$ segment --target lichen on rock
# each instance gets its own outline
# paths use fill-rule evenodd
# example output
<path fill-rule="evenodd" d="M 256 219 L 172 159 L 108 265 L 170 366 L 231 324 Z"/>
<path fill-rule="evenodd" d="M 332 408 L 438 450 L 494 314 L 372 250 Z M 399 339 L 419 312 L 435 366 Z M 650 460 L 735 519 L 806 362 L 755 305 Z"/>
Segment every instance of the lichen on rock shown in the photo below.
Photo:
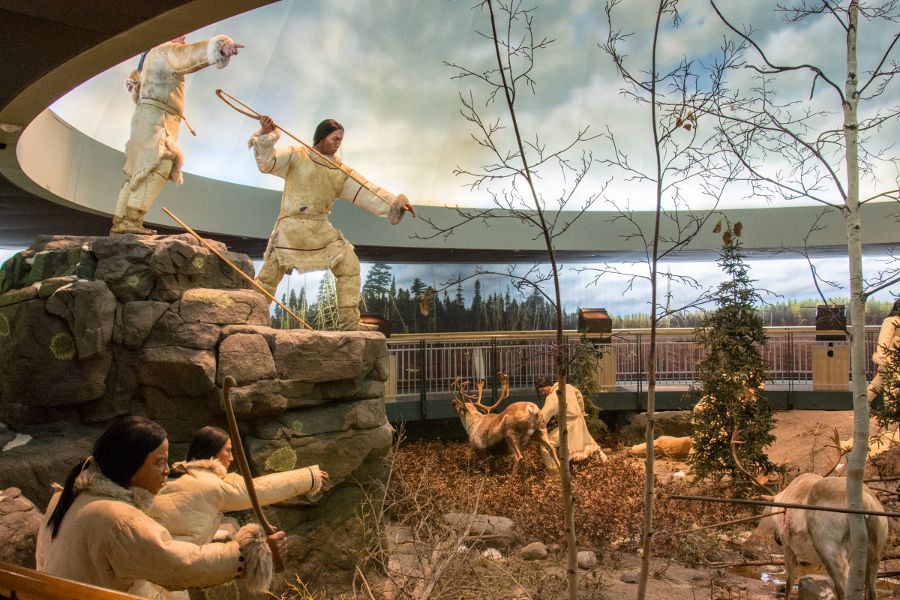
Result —
<path fill-rule="evenodd" d="M 297 457 L 295 452 L 290 446 L 282 446 L 274 451 L 265 461 L 265 466 L 268 471 L 277 472 L 289 471 L 295 467 L 297 462 Z"/>
<path fill-rule="evenodd" d="M 75 357 L 76 351 L 76 346 L 74 338 L 68 332 L 59 332 L 52 337 L 50 344 L 50 349 L 56 359 L 61 360 L 71 360 Z"/>

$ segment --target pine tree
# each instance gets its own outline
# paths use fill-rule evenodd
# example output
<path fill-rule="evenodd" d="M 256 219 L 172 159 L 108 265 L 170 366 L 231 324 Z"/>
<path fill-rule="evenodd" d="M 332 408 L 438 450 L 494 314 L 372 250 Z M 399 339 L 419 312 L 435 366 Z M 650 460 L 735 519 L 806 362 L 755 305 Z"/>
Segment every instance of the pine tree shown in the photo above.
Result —
<path fill-rule="evenodd" d="M 470 308 L 472 321 L 472 331 L 481 331 L 485 329 L 485 307 L 481 293 L 481 283 L 477 278 L 474 283 L 474 291 L 472 303 Z"/>
<path fill-rule="evenodd" d="M 581 336 L 578 346 L 569 346 L 569 350 L 573 353 L 569 365 L 569 382 L 582 393 L 584 401 L 585 422 L 591 435 L 596 440 L 608 433 L 608 429 L 605 423 L 600 419 L 600 407 L 596 401 L 600 388 L 597 377 L 598 364 L 602 354 L 586 336 Z"/>
<path fill-rule="evenodd" d="M 335 279 L 330 272 L 326 272 L 323 277 L 320 284 L 317 295 L 316 308 L 313 321 L 313 326 L 318 330 L 333 330 L 337 329 L 338 319 Z"/>
<path fill-rule="evenodd" d="M 378 312 L 384 314 L 392 279 L 391 267 L 385 263 L 378 263 L 374 264 L 367 274 L 365 281 L 362 287 L 362 296 L 366 309 L 371 312 Z"/>
<path fill-rule="evenodd" d="M 717 308 L 707 316 L 695 334 L 696 341 L 707 349 L 707 354 L 698 364 L 699 386 L 692 388 L 692 394 L 703 403 L 693 414 L 693 453 L 690 461 L 698 478 L 730 476 L 736 479 L 748 479 L 742 472 L 741 465 L 752 475 L 771 473 L 775 468 L 766 455 L 765 448 L 773 442 L 773 409 L 764 391 L 766 365 L 762 352 L 766 342 L 763 320 L 754 307 L 761 299 L 753 287 L 737 236 L 741 227 L 735 223 L 736 234 L 729 226 L 723 237 L 724 242 L 718 263 L 728 278 L 718 286 L 714 295 Z M 735 463 L 732 454 L 733 440 L 740 465 Z"/>

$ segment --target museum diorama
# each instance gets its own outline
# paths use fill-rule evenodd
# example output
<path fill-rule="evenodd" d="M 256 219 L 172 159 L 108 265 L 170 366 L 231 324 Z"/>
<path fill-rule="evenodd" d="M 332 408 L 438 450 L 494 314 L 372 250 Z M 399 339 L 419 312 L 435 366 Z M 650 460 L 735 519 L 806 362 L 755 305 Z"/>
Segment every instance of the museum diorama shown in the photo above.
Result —
<path fill-rule="evenodd" d="M 895 98 L 897 5 L 862 6 L 855 0 L 748 9 L 736 0 L 711 5 L 663 0 L 655 7 L 622 0 L 598 8 L 555 0 L 539 7 L 498 0 L 467 6 L 399 2 L 346 8 L 319 2 L 152 2 L 120 8 L 21 3 L 2 8 L 17 41 L 0 65 L 11 91 L 0 95 L 0 247 L 8 248 L 0 275 L 0 598 L 372 600 L 619 598 L 892 598 L 900 594 L 900 307 L 894 226 L 900 192 L 890 181 L 898 110 L 871 101 Z M 797 253 L 815 295 L 815 322 L 779 326 L 751 263 L 780 251 Z M 791 25 L 821 18 L 847 39 L 846 73 L 812 66 L 822 43 Z M 812 57 L 793 66 L 757 31 L 799 36 Z M 850 266 L 843 296 L 818 262 L 836 256 Z M 299 277 L 322 277 L 315 303 L 295 288 Z M 26 48 L 51 35 L 70 44 L 38 55 Z M 777 78 L 803 72 L 808 99 Z M 857 50 L 858 27 L 886 48 Z M 629 322 L 597 303 L 634 308 Z M 628 102 L 596 108 L 611 89 Z M 881 257 L 887 266 L 872 274 L 863 254 Z M 705 20 L 727 41 L 713 41 L 696 23 Z M 788 13 L 787 24 L 760 15 L 770 9 Z M 766 85 L 745 85 L 747 65 Z M 715 278 L 702 282 L 705 263 L 714 264 Z M 305 122 L 308 137 L 287 128 Z"/>

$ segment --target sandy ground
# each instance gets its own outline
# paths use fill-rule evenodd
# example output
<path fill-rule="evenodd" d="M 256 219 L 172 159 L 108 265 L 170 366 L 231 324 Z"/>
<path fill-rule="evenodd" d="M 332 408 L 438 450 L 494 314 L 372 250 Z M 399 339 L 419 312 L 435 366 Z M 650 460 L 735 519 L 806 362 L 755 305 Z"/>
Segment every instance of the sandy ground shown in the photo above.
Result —
<path fill-rule="evenodd" d="M 773 433 L 776 439 L 769 449 L 769 457 L 774 463 L 786 466 L 791 479 L 801 472 L 815 472 L 823 474 L 833 466 L 838 456 L 833 440 L 835 430 L 842 441 L 852 438 L 853 422 L 853 411 L 802 411 L 778 412 Z M 776 588 L 784 582 L 779 567 L 747 569 L 755 578 L 745 577 L 732 572 L 713 569 L 691 569 L 678 565 L 671 565 L 666 570 L 663 562 L 650 572 L 663 572 L 663 576 L 650 578 L 648 598 L 682 598 L 691 599 L 714 598 L 730 598 L 751 600 L 781 597 L 776 595 Z M 603 598 L 617 600 L 636 597 L 636 586 L 621 581 L 621 576 L 633 565 L 635 569 L 639 564 L 638 556 L 626 556 L 623 565 L 603 574 Z M 657 470 L 663 480 L 675 474 L 689 473 L 689 466 L 682 462 L 662 459 L 656 462 Z M 879 600 L 900 598 L 900 585 L 881 581 L 878 596 Z M 883 565 L 882 569 L 900 570 L 900 563 L 893 561 Z M 881 431 L 873 419 L 870 425 L 870 436 Z M 781 550 L 773 544 L 770 549 L 777 554 Z M 900 523 L 893 523 L 892 527 L 896 530 Z M 771 574 L 762 581 L 763 573 Z"/>

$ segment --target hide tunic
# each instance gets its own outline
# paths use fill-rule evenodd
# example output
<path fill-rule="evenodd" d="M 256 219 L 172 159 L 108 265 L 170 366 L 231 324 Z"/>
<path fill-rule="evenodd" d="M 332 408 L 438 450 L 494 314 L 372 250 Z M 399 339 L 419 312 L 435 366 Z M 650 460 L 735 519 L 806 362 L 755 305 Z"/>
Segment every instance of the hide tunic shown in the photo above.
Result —
<path fill-rule="evenodd" d="M 252 508 L 243 477 L 236 473 L 228 473 L 223 465 L 217 459 L 192 461 L 184 464 L 186 471 L 184 475 L 169 481 L 153 499 L 146 513 L 167 529 L 174 539 L 200 545 L 211 543 L 223 517 L 222 512 L 245 510 Z M 280 473 L 275 473 L 254 478 L 254 485 L 260 505 L 267 505 L 301 495 L 312 495 L 320 491 L 322 484 L 321 472 L 317 465 Z M 187 593 L 167 590 L 146 582 L 135 590 L 141 594 L 166 600 L 187 600 Z"/>
<path fill-rule="evenodd" d="M 570 460 L 575 462 L 587 459 L 595 453 L 599 453 L 602 459 L 607 460 L 605 455 L 592 437 L 587 427 L 584 415 L 584 400 L 580 391 L 572 385 L 566 384 L 567 422 Z M 541 413 L 547 423 L 560 412 L 557 395 L 558 383 L 555 383 L 546 397 Z M 551 440 L 558 448 L 559 444 L 559 427 L 548 433 Z"/>
<path fill-rule="evenodd" d="M 274 148 L 280 136 L 278 129 L 265 135 L 259 130 L 251 137 L 247 144 L 253 149 L 259 171 L 283 178 L 285 182 L 279 213 L 264 255 L 264 264 L 258 275 L 258 283 L 273 294 L 282 277 L 293 269 L 301 273 L 317 270 L 330 270 L 335 275 L 338 308 L 357 310 L 360 299 L 360 266 L 353 247 L 327 218 L 336 199 L 346 200 L 379 217 L 387 218 L 391 224 L 398 224 L 402 218 L 403 200 L 370 182 L 364 188 L 350 176 L 350 172 L 366 182 L 337 156 L 329 157 L 331 162 L 302 146 Z"/>
<path fill-rule="evenodd" d="M 116 215 L 123 215 L 126 206 L 146 212 L 162 188 L 162 184 L 167 180 L 182 184 L 183 154 L 177 143 L 180 123 L 184 118 L 185 75 L 213 65 L 220 69 L 229 63 L 230 57 L 222 54 L 222 46 L 233 41 L 228 36 L 218 35 L 207 41 L 188 44 L 165 43 L 150 50 L 144 60 L 140 75 L 140 85 L 132 118 L 130 138 L 126 145 L 126 160 L 123 170 L 126 177 L 116 210 Z"/>
<path fill-rule="evenodd" d="M 77 478 L 74 489 L 76 498 L 63 519 L 54 539 L 47 522 L 61 495 L 58 491 L 50 501 L 43 524 L 38 533 L 36 556 L 37 571 L 123 592 L 133 591 L 146 580 L 174 589 L 213 585 L 229 581 L 241 575 L 245 564 L 254 562 L 243 559 L 239 543 L 197 545 L 173 539 L 168 531 L 143 512 L 152 502 L 152 494 L 140 487 L 123 488 L 107 478 L 94 467 L 90 466 Z M 261 539 L 250 543 L 261 544 L 259 552 L 266 552 L 264 538 L 260 530 Z M 271 561 L 270 557 L 267 571 L 271 576 Z"/>
<path fill-rule="evenodd" d="M 218 459 L 192 461 L 185 464 L 188 473 L 168 482 L 154 499 L 147 513 L 165 527 L 176 539 L 197 544 L 207 544 L 212 540 L 224 512 L 246 510 L 252 507 L 242 475 L 227 472 Z M 322 479 L 318 465 L 254 478 L 254 486 L 260 505 L 267 505 L 305 494 L 315 494 L 321 489 Z"/>

